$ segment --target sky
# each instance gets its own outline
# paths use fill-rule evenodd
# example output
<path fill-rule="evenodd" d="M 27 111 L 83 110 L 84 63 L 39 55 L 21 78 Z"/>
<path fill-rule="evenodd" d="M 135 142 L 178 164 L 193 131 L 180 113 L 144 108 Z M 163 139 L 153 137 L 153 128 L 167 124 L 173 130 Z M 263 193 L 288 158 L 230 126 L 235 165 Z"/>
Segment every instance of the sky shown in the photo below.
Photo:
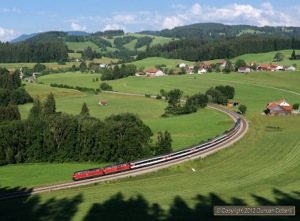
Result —
<path fill-rule="evenodd" d="M 137 32 L 145 30 L 159 31 L 163 29 L 171 29 L 175 27 L 197 23 L 214 22 L 232 25 L 239 24 L 245 24 L 259 26 L 300 26 L 300 0 L 271 0 L 267 1 L 251 0 L 141 0 L 49 0 L 0 0 L 0 42 L 10 41 L 23 34 L 27 34 L 51 31 L 83 31 L 91 33 L 99 31 L 122 29 L 126 32 Z"/>

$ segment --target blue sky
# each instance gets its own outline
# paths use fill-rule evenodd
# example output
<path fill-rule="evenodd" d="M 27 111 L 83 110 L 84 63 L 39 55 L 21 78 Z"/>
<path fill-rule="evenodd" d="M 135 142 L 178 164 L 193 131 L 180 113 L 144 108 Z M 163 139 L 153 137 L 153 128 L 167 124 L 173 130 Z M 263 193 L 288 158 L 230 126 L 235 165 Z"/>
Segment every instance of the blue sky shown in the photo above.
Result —
<path fill-rule="evenodd" d="M 12 40 L 22 34 L 28 34 L 49 31 L 82 31 L 91 32 L 102 31 L 112 29 L 122 29 L 126 32 L 136 32 L 144 30 L 155 30 L 170 29 L 177 26 L 207 22 L 216 22 L 226 24 L 246 24 L 260 26 L 300 26 L 300 0 L 271 0 L 267 1 L 249 0 L 150 0 L 146 1 L 140 0 L 55 0 L 48 1 L 40 0 L 0 0 L 0 41 L 4 42 Z"/>

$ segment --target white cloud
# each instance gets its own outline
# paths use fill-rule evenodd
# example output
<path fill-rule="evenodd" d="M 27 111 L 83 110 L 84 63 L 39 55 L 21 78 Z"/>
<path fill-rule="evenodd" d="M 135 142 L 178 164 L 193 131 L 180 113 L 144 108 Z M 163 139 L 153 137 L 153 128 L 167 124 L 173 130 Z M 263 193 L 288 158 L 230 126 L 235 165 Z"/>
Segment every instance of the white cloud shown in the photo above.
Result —
<path fill-rule="evenodd" d="M 172 17 L 166 17 L 163 22 L 162 28 L 167 29 L 172 29 L 172 28 L 184 25 L 184 23 L 183 19 L 179 18 L 181 17 L 176 17 L 174 16 Z"/>
<path fill-rule="evenodd" d="M 209 3 L 181 4 L 176 4 L 170 5 L 170 8 L 163 11 L 144 11 L 128 13 L 130 12 L 112 12 L 115 14 L 107 17 L 93 16 L 79 16 L 69 22 L 76 24 L 86 21 L 93 22 L 97 25 L 93 27 L 105 26 L 103 30 L 120 29 L 126 29 L 121 25 L 130 25 L 131 28 L 146 30 L 153 30 L 170 29 L 179 26 L 197 23 L 214 22 L 233 25 L 236 24 L 244 24 L 260 26 L 300 26 L 300 4 L 286 7 L 276 8 L 269 2 L 264 2 L 256 7 L 251 3 L 246 4 L 236 3 L 225 5 L 219 4 L 221 5 L 215 7 L 209 6 Z"/>
<path fill-rule="evenodd" d="M 202 8 L 200 4 L 194 4 L 191 8 L 191 13 L 194 15 L 201 15 L 203 13 Z"/>
<path fill-rule="evenodd" d="M 188 10 L 181 10 L 175 15 L 169 16 L 165 16 L 162 22 L 162 28 L 170 28 L 181 25 L 185 25 L 194 23 L 209 22 L 217 22 L 227 24 L 244 24 L 262 26 L 270 25 L 271 26 L 299 26 L 300 22 L 300 16 L 298 16 L 300 10 L 300 6 L 292 6 L 294 7 L 275 9 L 270 2 L 263 2 L 259 7 L 255 7 L 250 4 L 240 4 L 236 3 L 219 7 L 212 7 L 205 5 L 201 5 L 198 3 L 191 5 Z"/>
<path fill-rule="evenodd" d="M 0 8 L 0 12 L 5 13 L 12 13 L 10 12 L 15 13 L 19 13 L 22 11 L 20 9 L 13 7 L 15 8 Z"/>
<path fill-rule="evenodd" d="M 107 24 L 103 29 L 103 31 L 110 30 L 124 30 L 124 32 L 126 28 L 123 26 L 116 24 Z"/>
<path fill-rule="evenodd" d="M 122 23 L 136 23 L 135 17 L 132 15 L 117 15 L 113 17 L 113 19 L 115 22 Z"/>
<path fill-rule="evenodd" d="M 7 42 L 12 40 L 16 38 L 20 35 L 20 33 L 12 29 L 7 29 L 0 26 L 0 41 L 3 42 Z"/>
<path fill-rule="evenodd" d="M 86 26 L 82 26 L 82 25 L 76 23 L 72 23 L 71 25 L 71 29 L 74 31 L 85 31 L 86 30 Z"/>

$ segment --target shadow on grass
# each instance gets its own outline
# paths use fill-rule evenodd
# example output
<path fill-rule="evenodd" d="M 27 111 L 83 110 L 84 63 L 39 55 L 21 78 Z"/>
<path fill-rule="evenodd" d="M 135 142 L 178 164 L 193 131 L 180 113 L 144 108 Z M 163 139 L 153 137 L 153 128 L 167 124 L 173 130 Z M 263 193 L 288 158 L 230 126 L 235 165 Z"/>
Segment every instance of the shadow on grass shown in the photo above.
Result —
<path fill-rule="evenodd" d="M 297 211 L 300 207 L 300 192 L 285 193 L 277 189 L 273 189 L 274 201 L 268 199 L 257 195 L 251 195 L 256 202 L 256 206 L 285 205 L 292 205 L 296 207 L 296 212 L 296 216 L 254 216 L 250 217 L 232 216 L 228 217 L 222 216 L 213 216 L 213 207 L 216 205 L 222 205 L 247 206 L 245 200 L 233 197 L 228 201 L 223 200 L 222 198 L 214 193 L 206 195 L 197 194 L 194 199 L 195 205 L 192 209 L 180 196 L 176 196 L 173 201 L 168 210 L 162 209 L 161 205 L 155 203 L 151 204 L 141 194 L 130 198 L 125 198 L 122 193 L 117 193 L 109 199 L 102 203 L 94 203 L 85 216 L 83 220 L 86 221 L 104 220 L 111 221 L 117 220 L 128 221 L 158 221 L 162 220 L 167 221 L 219 220 L 233 221 L 240 220 L 270 221 L 277 220 L 300 220 L 300 213 Z M 0 214 L 1 220 L 48 220 L 72 220 L 77 219 L 75 215 L 78 210 L 80 204 L 84 202 L 83 196 L 79 194 L 75 196 L 61 199 L 51 198 L 46 201 L 41 201 L 40 195 L 34 195 L 13 199 L 0 201 Z"/>
<path fill-rule="evenodd" d="M 35 221 L 46 220 L 44 221 L 53 220 L 62 220 L 67 221 L 72 219 L 77 211 L 79 205 L 83 202 L 83 198 L 81 194 L 68 198 L 58 199 L 52 198 L 46 201 L 41 202 L 40 196 L 36 195 L 30 195 L 31 189 L 22 188 L 18 187 L 14 188 L 4 188 L 0 188 L 0 196 L 5 196 L 10 195 L 14 192 L 23 193 L 25 194 L 16 198 L 5 200 L 0 200 L 0 221 L 21 221 L 26 220 Z"/>
<path fill-rule="evenodd" d="M 265 220 L 299 220 L 300 215 L 290 217 L 262 216 L 243 217 L 239 216 L 222 217 L 213 215 L 213 206 L 218 205 L 247 206 L 247 204 L 243 199 L 235 198 L 236 197 L 231 198 L 230 202 L 227 202 L 214 193 L 210 193 L 207 197 L 199 194 L 194 199 L 196 203 L 194 208 L 190 208 L 184 200 L 180 196 L 175 197 L 173 202 L 168 211 L 163 210 L 160 205 L 156 204 L 150 205 L 145 198 L 138 194 L 137 197 L 126 200 L 122 194 L 118 193 L 110 199 L 101 204 L 96 203 L 91 208 L 83 221 L 107 220 L 112 221 L 116 220 L 129 221 L 135 220 L 148 221 L 148 220 L 155 221 L 163 220 L 168 221 L 180 221 L 219 220 L 217 221 L 224 220 L 232 221 L 239 220 L 256 220 L 254 221 Z M 293 205 L 297 208 L 300 208 L 300 192 L 294 192 L 290 194 L 285 193 L 277 189 L 273 189 L 273 191 L 276 201 L 271 201 L 265 198 L 254 195 L 252 195 L 256 201 L 258 206 L 282 205 Z"/>

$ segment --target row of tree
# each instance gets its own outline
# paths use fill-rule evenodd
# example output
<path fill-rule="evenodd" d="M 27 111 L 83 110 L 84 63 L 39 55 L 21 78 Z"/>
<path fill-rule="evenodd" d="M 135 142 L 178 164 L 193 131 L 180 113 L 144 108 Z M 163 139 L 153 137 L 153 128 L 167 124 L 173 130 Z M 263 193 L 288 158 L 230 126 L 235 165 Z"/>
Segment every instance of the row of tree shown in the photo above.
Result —
<path fill-rule="evenodd" d="M 0 63 L 18 63 L 22 62 L 26 63 L 33 62 L 58 62 L 67 61 L 68 57 L 68 48 L 64 43 L 60 41 L 51 42 L 35 44 L 21 43 L 12 44 L 8 43 L 0 43 Z"/>
<path fill-rule="evenodd" d="M 139 117 L 130 113 L 115 115 L 105 118 L 103 121 L 90 116 L 88 107 L 84 102 L 80 114 L 75 116 L 69 114 L 56 112 L 56 105 L 54 97 L 51 92 L 45 101 L 35 100 L 27 120 L 2 121 L 0 124 L 0 165 L 11 163 L 34 162 L 118 162 L 116 163 L 126 162 L 172 151 L 171 144 L 172 141 L 171 136 L 167 131 L 158 133 L 157 138 L 157 142 L 153 143 L 152 139 L 153 133 L 149 127 L 143 123 Z"/>
<path fill-rule="evenodd" d="M 235 94 L 235 89 L 232 87 L 227 85 L 227 86 L 220 85 L 213 88 L 213 87 L 207 90 L 204 94 L 198 93 L 188 97 L 183 105 L 182 98 L 183 92 L 179 89 L 174 89 L 166 92 L 162 89 L 160 92 L 161 95 L 164 96 L 168 104 L 165 110 L 167 112 L 162 116 L 167 116 L 170 114 L 176 115 L 187 114 L 195 112 L 200 108 L 206 107 L 208 103 L 212 103 L 224 105 L 227 105 L 229 99 L 233 99 Z"/>
<path fill-rule="evenodd" d="M 262 53 L 286 49 L 300 49 L 300 39 L 289 38 L 269 37 L 246 37 L 242 38 L 232 38 L 216 40 L 212 41 L 208 40 L 194 39 L 183 39 L 169 42 L 163 45 L 156 45 L 149 47 L 147 47 L 146 51 L 139 53 L 136 59 L 139 60 L 149 57 L 160 57 L 176 59 L 180 58 L 181 59 L 191 61 L 201 61 L 219 59 L 223 59 L 225 58 L 230 59 L 236 57 L 240 55 L 251 53 Z"/>
<path fill-rule="evenodd" d="M 117 65 L 116 65 L 112 68 L 106 68 L 100 69 L 100 73 L 102 74 L 100 79 L 103 81 L 106 80 L 111 80 L 123 78 L 130 76 L 134 76 L 138 69 L 135 65 L 131 64 L 129 64 L 125 65 L 124 62 L 121 66 Z"/>
<path fill-rule="evenodd" d="M 2 107 L 5 108 L 11 103 L 12 104 L 23 104 L 32 102 L 33 100 L 26 90 L 21 86 L 20 74 L 20 70 L 17 70 L 12 73 L 11 73 L 5 68 L 0 68 L 0 106 L 4 106 Z M 2 114 L 0 118 L 6 118 L 5 115 Z M 1 111 L 5 111 L 3 108 Z M 7 118 L 10 119 L 10 117 Z"/>
<path fill-rule="evenodd" d="M 143 31 L 139 33 L 144 34 L 148 34 L 166 37 L 171 38 L 200 39 L 208 39 L 212 40 L 217 39 L 224 39 L 229 37 L 244 36 L 270 36 L 293 37 L 299 37 L 300 31 L 300 27 L 284 27 L 278 26 L 274 27 L 270 26 L 266 26 L 260 27 L 248 25 L 226 25 L 219 23 L 197 23 L 193 24 L 184 26 L 179 26 L 172 29 L 166 29 L 159 31 Z"/>

